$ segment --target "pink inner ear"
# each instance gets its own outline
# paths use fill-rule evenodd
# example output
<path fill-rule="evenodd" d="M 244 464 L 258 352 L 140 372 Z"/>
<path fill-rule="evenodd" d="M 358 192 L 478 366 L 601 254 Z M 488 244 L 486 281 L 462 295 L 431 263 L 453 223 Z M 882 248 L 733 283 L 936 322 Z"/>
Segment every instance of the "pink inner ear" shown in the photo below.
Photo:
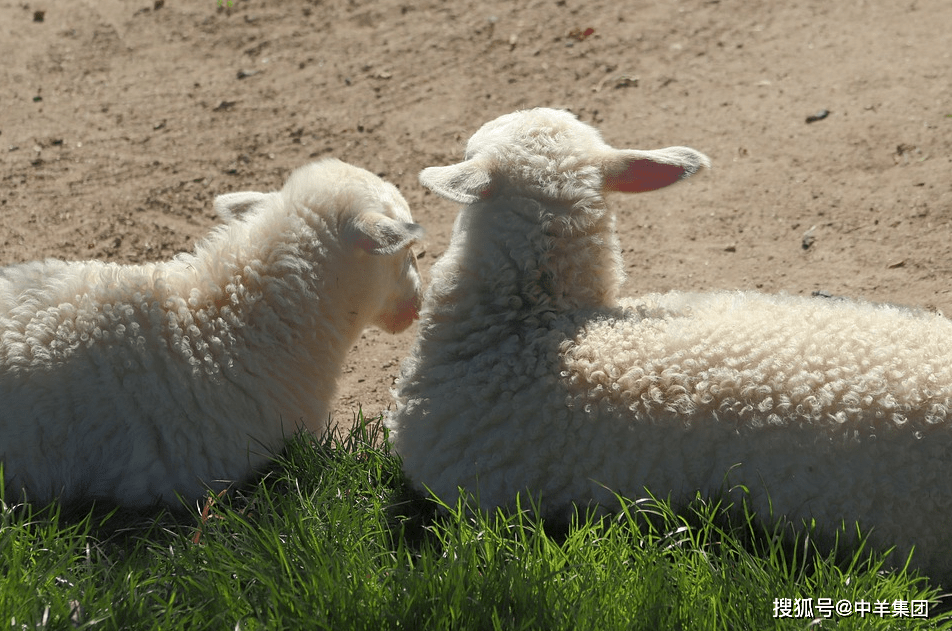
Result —
<path fill-rule="evenodd" d="M 367 235 L 359 234 L 355 240 L 355 245 L 360 249 L 364 251 L 370 253 L 378 245 L 372 241 Z"/>
<path fill-rule="evenodd" d="M 618 174 L 608 175 L 605 180 L 605 188 L 614 191 L 630 193 L 637 193 L 651 191 L 666 187 L 679 181 L 686 173 L 682 166 L 659 163 L 649 160 L 629 160 L 624 171 Z"/>

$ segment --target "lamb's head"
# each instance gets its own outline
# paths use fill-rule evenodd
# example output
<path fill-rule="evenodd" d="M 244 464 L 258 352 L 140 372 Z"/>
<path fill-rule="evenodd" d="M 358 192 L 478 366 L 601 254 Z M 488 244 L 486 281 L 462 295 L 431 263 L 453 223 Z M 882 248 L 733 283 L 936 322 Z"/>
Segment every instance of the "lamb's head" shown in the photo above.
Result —
<path fill-rule="evenodd" d="M 336 232 L 342 248 L 342 262 L 346 269 L 336 269 L 339 281 L 348 283 L 352 295 L 359 295 L 359 300 L 350 307 L 356 317 L 391 333 L 403 331 L 418 317 L 422 299 L 422 283 L 412 246 L 422 238 L 424 229 L 413 221 L 407 202 L 396 187 L 366 170 L 334 160 L 326 160 L 315 165 L 323 170 L 322 177 L 338 182 L 332 207 L 336 217 Z"/>
<path fill-rule="evenodd" d="M 396 187 L 370 172 L 334 159 L 325 159 L 296 169 L 281 191 L 269 193 L 243 192 L 219 196 L 215 202 L 216 212 L 229 222 L 268 224 L 254 236 L 279 242 L 276 257 L 287 253 L 287 262 L 281 265 L 314 286 L 300 290 L 319 292 L 326 308 L 343 313 L 353 333 L 370 324 L 394 333 L 404 330 L 418 317 L 422 298 L 422 283 L 412 248 L 423 236 L 423 228 L 414 223 L 407 203 Z M 313 270 L 296 269 L 312 260 L 321 261 Z M 269 215 L 282 216 L 283 221 L 269 221 Z M 265 232 L 279 233 L 270 238 Z"/>
<path fill-rule="evenodd" d="M 603 198 L 604 191 L 641 192 L 664 188 L 710 165 L 705 155 L 684 146 L 650 151 L 613 148 L 603 141 L 598 131 L 566 111 L 541 108 L 507 114 L 483 125 L 468 141 L 463 163 L 427 168 L 420 173 L 420 183 L 443 197 L 466 204 L 457 220 L 450 249 L 434 270 L 432 295 L 439 291 L 449 294 L 451 285 L 460 281 L 459 269 L 481 266 L 477 274 L 502 304 L 518 303 L 533 311 L 574 309 L 583 306 L 602 306 L 613 303 L 623 279 L 620 247 L 614 229 L 614 217 L 608 211 Z M 497 280 L 516 276 L 518 300 L 509 301 Z"/>
<path fill-rule="evenodd" d="M 426 168 L 419 177 L 422 184 L 444 197 L 467 204 L 506 194 L 514 194 L 547 199 L 566 205 L 566 210 L 600 199 L 602 191 L 643 192 L 664 188 L 711 164 L 706 156 L 688 147 L 673 147 L 651 151 L 614 149 L 603 141 L 599 132 L 567 111 L 544 108 L 537 108 L 504 115 L 483 125 L 468 141 L 464 162 L 450 166 Z"/>

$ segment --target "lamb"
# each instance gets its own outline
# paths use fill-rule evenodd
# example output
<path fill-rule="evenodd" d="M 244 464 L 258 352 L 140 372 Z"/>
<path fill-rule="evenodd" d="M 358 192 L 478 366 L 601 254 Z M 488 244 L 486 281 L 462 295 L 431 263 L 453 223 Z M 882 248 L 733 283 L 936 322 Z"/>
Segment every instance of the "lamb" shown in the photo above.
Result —
<path fill-rule="evenodd" d="M 284 439 L 299 429 L 317 433 L 325 430 L 344 356 L 365 327 L 373 325 L 393 333 L 406 329 L 418 315 L 423 289 L 411 246 L 423 236 L 398 189 L 373 174 L 331 158 L 296 169 L 280 192 L 236 192 L 216 197 L 215 210 L 225 221 L 191 252 L 168 261 L 138 265 L 50 260 L 0 268 L 0 460 L 7 497 L 42 503 L 58 498 L 65 504 L 100 499 L 132 507 L 164 504 L 173 508 L 248 477 L 282 447 Z"/>
<path fill-rule="evenodd" d="M 386 419 L 393 444 L 413 485 L 452 504 L 463 494 L 482 508 L 513 507 L 517 493 L 529 492 L 545 517 L 564 521 L 574 506 L 618 507 L 615 491 L 632 500 L 651 494 L 683 505 L 699 493 L 749 505 L 762 520 L 786 518 L 793 527 L 815 518 L 821 539 L 858 520 L 877 550 L 898 546 L 887 560 L 901 566 L 914 545 L 914 565 L 935 575 L 952 576 L 952 322 L 940 315 L 886 305 L 738 291 L 654 294 L 635 299 L 617 298 L 622 276 L 619 243 L 602 193 L 647 191 L 667 186 L 710 164 L 704 155 L 683 147 L 650 151 L 616 150 L 604 144 L 598 132 L 566 112 L 538 109 L 507 114 L 482 126 L 468 142 L 462 164 L 424 169 L 419 180 L 441 196 L 467 204 L 457 217 L 448 249 L 434 267 L 422 310 L 418 338 L 395 383 L 396 410 Z"/>

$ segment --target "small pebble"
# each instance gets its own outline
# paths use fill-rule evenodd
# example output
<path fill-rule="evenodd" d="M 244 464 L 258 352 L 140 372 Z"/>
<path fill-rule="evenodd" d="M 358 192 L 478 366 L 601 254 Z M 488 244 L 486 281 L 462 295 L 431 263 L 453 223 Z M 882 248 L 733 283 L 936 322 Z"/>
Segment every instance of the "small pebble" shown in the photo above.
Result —
<path fill-rule="evenodd" d="M 816 242 L 816 238 L 814 233 L 816 226 L 813 226 L 803 234 L 801 244 L 803 250 L 807 250 Z"/>

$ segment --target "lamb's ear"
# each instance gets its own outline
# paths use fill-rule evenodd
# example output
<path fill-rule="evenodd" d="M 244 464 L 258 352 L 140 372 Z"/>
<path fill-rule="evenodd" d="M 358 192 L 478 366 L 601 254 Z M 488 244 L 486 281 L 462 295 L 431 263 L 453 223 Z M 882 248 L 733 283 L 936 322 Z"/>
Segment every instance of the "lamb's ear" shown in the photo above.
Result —
<path fill-rule="evenodd" d="M 666 187 L 692 175 L 703 167 L 710 168 L 710 160 L 703 154 L 687 147 L 671 147 L 652 151 L 626 150 L 617 150 L 610 153 L 603 162 L 604 184 L 605 190 L 632 193 L 637 193 L 651 191 Z"/>
<path fill-rule="evenodd" d="M 412 245 L 422 239 L 424 232 L 422 227 L 418 224 L 396 220 L 376 212 L 366 212 L 355 217 L 349 222 L 342 237 L 354 246 L 374 255 L 382 255 L 391 254 Z"/>
<path fill-rule="evenodd" d="M 465 204 L 471 204 L 490 195 L 492 182 L 491 173 L 485 160 L 471 159 L 454 165 L 439 167 L 430 167 L 423 170 L 419 176 L 419 180 L 422 185 L 445 198 Z"/>
<path fill-rule="evenodd" d="M 216 213 L 219 217 L 226 221 L 230 221 L 237 218 L 272 194 L 249 191 L 245 192 L 238 192 L 219 195 L 215 198 L 213 206 Z"/>

